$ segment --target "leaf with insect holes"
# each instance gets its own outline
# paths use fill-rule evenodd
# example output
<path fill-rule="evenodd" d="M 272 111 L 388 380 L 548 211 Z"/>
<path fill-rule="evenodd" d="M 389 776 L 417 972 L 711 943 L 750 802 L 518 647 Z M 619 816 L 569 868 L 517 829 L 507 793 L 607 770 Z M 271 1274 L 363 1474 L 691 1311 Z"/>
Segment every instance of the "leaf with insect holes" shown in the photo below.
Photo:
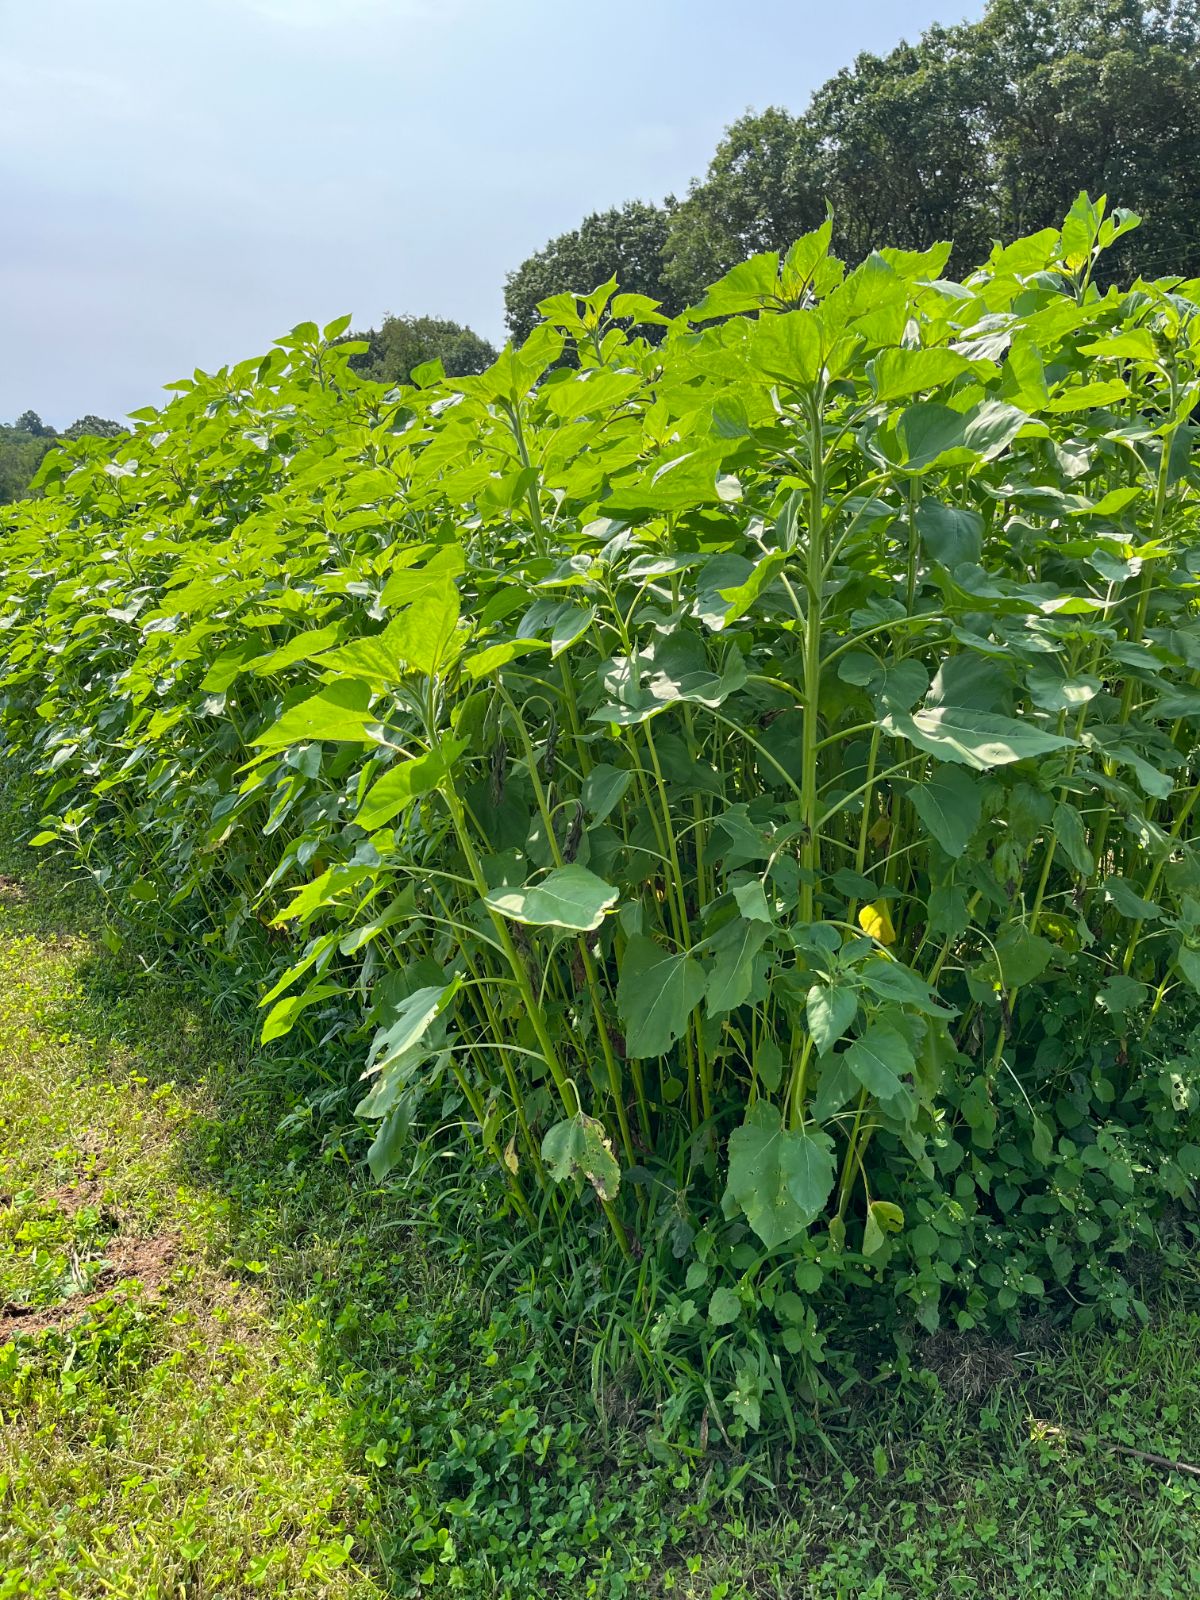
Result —
<path fill-rule="evenodd" d="M 812 1129 L 784 1129 L 777 1107 L 760 1098 L 730 1136 L 728 1184 L 722 1206 L 727 1218 L 740 1210 L 767 1249 L 773 1250 L 805 1230 L 823 1210 L 835 1180 L 834 1146 L 829 1136 Z"/>
<path fill-rule="evenodd" d="M 542 1141 L 541 1154 L 555 1182 L 565 1182 L 576 1176 L 585 1177 L 602 1201 L 609 1202 L 616 1198 L 620 1183 L 620 1168 L 602 1123 L 581 1112 L 556 1124 L 548 1130 Z"/>
<path fill-rule="evenodd" d="M 583 932 L 593 931 L 601 925 L 606 912 L 616 904 L 619 892 L 586 868 L 573 863 L 553 870 L 534 883 L 518 889 L 502 888 L 491 890 L 485 897 L 486 904 L 506 919 L 537 927 L 548 926 Z"/>

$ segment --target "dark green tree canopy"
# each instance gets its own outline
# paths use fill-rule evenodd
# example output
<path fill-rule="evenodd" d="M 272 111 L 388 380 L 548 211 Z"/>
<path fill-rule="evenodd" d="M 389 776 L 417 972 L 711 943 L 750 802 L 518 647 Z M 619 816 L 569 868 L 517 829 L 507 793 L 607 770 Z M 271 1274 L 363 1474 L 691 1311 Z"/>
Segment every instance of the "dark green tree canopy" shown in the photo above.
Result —
<path fill-rule="evenodd" d="M 551 295 L 567 292 L 587 293 L 615 276 L 623 291 L 643 294 L 665 304 L 669 312 L 678 308 L 666 277 L 664 255 L 672 201 L 661 207 L 633 200 L 622 206 L 588 216 L 579 228 L 555 238 L 508 275 L 504 292 L 507 324 L 515 340 L 523 341 L 538 321 L 537 305 Z"/>
<path fill-rule="evenodd" d="M 60 434 L 32 410 L 26 410 L 12 425 L 0 424 L 0 504 L 10 503 L 26 497 L 46 455 L 58 445 L 88 437 L 115 438 L 127 431 L 120 423 L 89 414 L 79 419 Z"/>
<path fill-rule="evenodd" d="M 453 321 L 429 316 L 395 316 L 388 314 L 378 328 L 351 334 L 350 339 L 368 344 L 367 351 L 352 356 L 351 365 L 363 375 L 375 381 L 397 384 L 409 382 L 414 369 L 427 362 L 440 360 L 446 375 L 458 377 L 481 372 L 495 360 L 496 352 L 492 345 L 470 328 Z"/>
<path fill-rule="evenodd" d="M 762 251 L 782 249 L 824 221 L 826 206 L 817 145 L 804 118 L 774 106 L 759 114 L 750 112 L 727 129 L 702 182 L 695 182 L 687 199 L 673 211 L 667 232 L 664 271 L 673 298 L 682 305 L 698 297 L 705 285 L 738 262 Z"/>
<path fill-rule="evenodd" d="M 30 409 L 22 413 L 13 425 L 15 430 L 35 438 L 55 438 L 55 430 L 52 426 L 45 424 L 36 412 Z"/>
<path fill-rule="evenodd" d="M 673 311 L 694 299 L 714 276 L 762 250 L 782 250 L 834 211 L 834 248 L 853 262 L 883 243 L 912 248 L 953 240 L 952 270 L 985 258 L 991 242 L 1055 224 L 1081 189 L 1140 213 L 1145 226 L 1119 242 L 1104 266 L 1112 279 L 1171 269 L 1186 277 L 1200 272 L 1200 0 L 991 0 L 980 21 L 933 29 L 884 55 L 863 54 L 819 89 L 803 113 L 777 107 L 746 114 L 726 131 L 703 178 L 663 210 L 637 203 L 586 219 L 579 229 L 554 240 L 509 277 L 506 298 L 509 327 L 520 338 L 534 325 L 538 300 L 566 289 L 586 291 L 615 274 L 621 287 L 653 295 Z"/>
<path fill-rule="evenodd" d="M 128 430 L 120 423 L 109 419 L 100 418 L 94 414 L 88 414 L 74 421 L 64 432 L 62 437 L 73 440 L 86 437 L 116 438 Z"/>

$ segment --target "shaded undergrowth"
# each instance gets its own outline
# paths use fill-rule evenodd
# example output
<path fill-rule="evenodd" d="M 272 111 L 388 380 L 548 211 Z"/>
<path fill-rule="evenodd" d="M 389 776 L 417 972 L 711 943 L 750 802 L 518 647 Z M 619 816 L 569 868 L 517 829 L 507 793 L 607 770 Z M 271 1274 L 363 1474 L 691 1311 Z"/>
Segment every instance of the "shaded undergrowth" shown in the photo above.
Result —
<path fill-rule="evenodd" d="M 514 1253 L 487 1186 L 460 1166 L 381 1189 L 369 1181 L 337 1065 L 254 1047 L 248 1020 L 151 949 L 106 949 L 98 907 L 85 885 L 39 870 L 9 840 L 0 879 L 0 1298 L 52 1319 L 35 1338 L 7 1326 L 0 1356 L 0 1596 L 442 1595 L 853 1596 L 1192 1596 L 1200 1585 L 1200 1480 L 1144 1457 L 1200 1458 L 1200 1295 L 1185 1273 L 1158 1284 L 1146 1329 L 1067 1342 L 1034 1327 L 1023 1346 L 941 1338 L 908 1388 L 861 1389 L 793 1451 L 666 1450 L 655 1411 L 590 1361 L 587 1330 L 604 1320 L 603 1285 L 586 1281 L 585 1252 L 548 1235 Z M 157 1247 L 161 1273 L 113 1271 Z M 568 1302 L 583 1313 L 574 1330 L 561 1316 Z"/>

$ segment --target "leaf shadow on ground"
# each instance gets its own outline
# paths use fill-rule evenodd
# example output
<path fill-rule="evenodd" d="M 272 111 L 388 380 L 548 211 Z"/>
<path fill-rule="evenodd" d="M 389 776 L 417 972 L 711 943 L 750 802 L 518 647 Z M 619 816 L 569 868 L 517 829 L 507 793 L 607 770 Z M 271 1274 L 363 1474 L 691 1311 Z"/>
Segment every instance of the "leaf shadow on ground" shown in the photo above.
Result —
<path fill-rule="evenodd" d="M 511 1263 L 488 1259 L 456 1229 L 453 1188 L 439 1190 L 448 1214 L 410 1215 L 400 1187 L 371 1184 L 361 1160 L 366 1141 L 351 1118 L 353 1071 L 257 1046 L 241 995 L 213 993 L 165 950 L 152 965 L 130 948 L 106 949 L 98 899 L 79 881 L 9 850 L 0 882 L 5 933 L 75 949 L 72 993 L 46 1016 L 49 1029 L 86 1042 L 94 1071 L 153 1095 L 173 1085 L 187 1108 L 171 1129 L 158 1181 L 212 1194 L 220 1223 L 208 1241 L 209 1267 L 234 1301 L 246 1284 L 269 1305 L 278 1329 L 308 1341 L 338 1414 L 348 1493 L 341 1513 L 354 1532 L 366 1595 L 452 1592 L 451 1575 L 460 1569 L 477 1595 L 575 1594 L 581 1572 L 608 1571 L 608 1594 L 950 1596 L 966 1592 L 955 1573 L 995 1595 L 1068 1594 L 1192 1594 L 1200 1567 L 1200 1502 L 1191 1483 L 1121 1450 L 1166 1445 L 1170 1454 L 1200 1453 L 1200 1299 L 1193 1286 L 1172 1286 L 1157 1326 L 1119 1342 L 1042 1340 L 1034 1349 L 944 1338 L 927 1352 L 943 1382 L 922 1401 L 877 1397 L 834 1434 L 835 1463 L 815 1442 L 786 1462 L 766 1454 L 745 1464 L 744 1482 L 723 1495 L 731 1463 L 662 1463 L 650 1457 L 637 1405 L 616 1401 L 607 1419 L 590 1410 L 586 1381 L 532 1292 L 513 1298 Z M 462 1205 L 479 1215 L 479 1195 L 463 1193 Z"/>

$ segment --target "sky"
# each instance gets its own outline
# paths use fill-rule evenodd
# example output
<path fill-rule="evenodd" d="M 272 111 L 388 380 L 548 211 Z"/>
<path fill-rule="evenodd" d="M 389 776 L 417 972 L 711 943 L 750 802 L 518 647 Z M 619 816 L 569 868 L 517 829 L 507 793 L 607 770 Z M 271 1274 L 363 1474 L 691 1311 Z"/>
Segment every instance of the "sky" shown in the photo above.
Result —
<path fill-rule="evenodd" d="M 659 200 L 702 174 L 725 127 L 750 107 L 803 109 L 814 89 L 862 50 L 883 51 L 930 25 L 978 17 L 981 0 L 602 0 L 0 0 L 0 421 L 31 408 L 60 429 L 85 412 L 115 418 L 160 399 L 165 382 L 267 350 L 273 338 L 304 319 L 324 323 L 348 311 L 363 328 L 390 312 L 449 316 L 500 342 L 505 272 L 590 212 L 636 198 Z"/>

